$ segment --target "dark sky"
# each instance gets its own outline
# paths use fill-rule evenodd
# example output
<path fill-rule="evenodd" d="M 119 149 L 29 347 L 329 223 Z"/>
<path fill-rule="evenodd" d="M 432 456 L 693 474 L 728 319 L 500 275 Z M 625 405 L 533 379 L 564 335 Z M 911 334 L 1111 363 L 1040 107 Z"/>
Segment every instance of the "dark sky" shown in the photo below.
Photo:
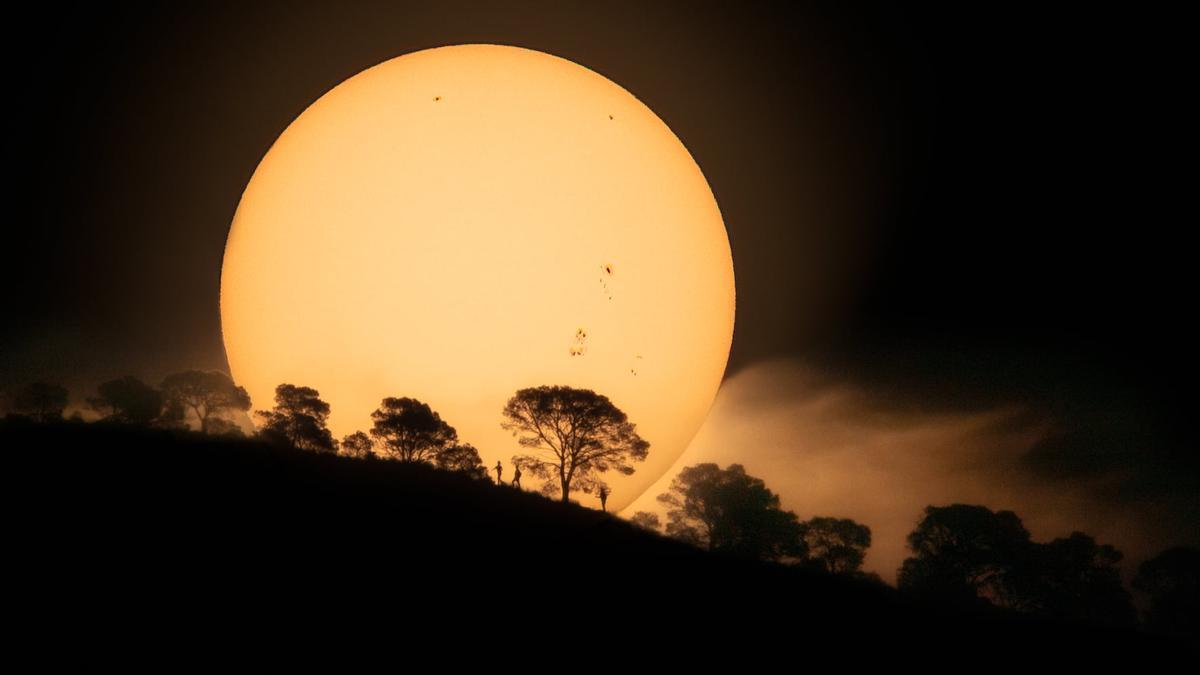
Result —
<path fill-rule="evenodd" d="M 106 378 L 131 373 L 155 382 L 171 369 L 225 367 L 217 308 L 223 242 L 243 187 L 275 137 L 310 103 L 344 79 L 389 57 L 449 43 L 493 42 L 542 50 L 590 67 L 628 89 L 664 119 L 690 150 L 710 182 L 726 221 L 735 261 L 739 311 L 729 373 L 785 355 L 915 409 L 964 409 L 1017 403 L 1053 420 L 1064 431 L 1028 456 L 1029 471 L 1049 481 L 1111 471 L 1117 497 L 1174 503 L 1185 527 L 1196 523 L 1199 466 L 1190 430 L 1196 337 L 1188 211 L 1177 210 L 1186 175 L 1167 168 L 1182 151 L 1179 63 L 1170 18 L 1008 7 L 844 8 L 843 3 L 451 2 L 290 2 L 43 7 L 14 29 L 22 37 L 5 45 L 12 123 L 5 145 L 14 182 L 1 262 L 9 307 L 0 335 L 0 388 L 47 378 L 85 389 Z"/>

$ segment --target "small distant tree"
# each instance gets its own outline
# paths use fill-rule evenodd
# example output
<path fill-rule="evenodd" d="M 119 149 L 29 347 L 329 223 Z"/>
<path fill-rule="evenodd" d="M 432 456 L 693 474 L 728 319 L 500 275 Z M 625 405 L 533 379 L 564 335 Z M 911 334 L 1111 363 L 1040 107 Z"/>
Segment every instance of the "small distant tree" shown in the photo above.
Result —
<path fill-rule="evenodd" d="M 320 399 L 318 390 L 308 387 L 300 387 L 290 384 L 279 384 L 275 391 L 276 406 L 270 411 L 256 411 L 255 415 L 261 422 L 260 433 L 264 438 L 285 442 L 299 449 L 327 453 L 335 453 L 338 447 L 326 423 L 331 410 L 329 404 Z"/>
<path fill-rule="evenodd" d="M 36 382 L 27 385 L 15 392 L 9 403 L 9 408 L 12 413 L 30 418 L 39 422 L 48 422 L 61 420 L 68 401 L 68 390 L 59 385 L 42 382 Z"/>
<path fill-rule="evenodd" d="M 157 420 L 163 413 L 164 401 L 162 393 L 133 376 L 127 376 L 101 383 L 98 387 L 98 396 L 88 399 L 88 405 L 106 419 L 129 424 L 149 424 Z"/>
<path fill-rule="evenodd" d="M 372 459 L 377 457 L 374 451 L 374 442 L 367 434 L 361 431 L 344 436 L 341 442 L 340 454 L 349 457 L 364 459 Z"/>
<path fill-rule="evenodd" d="M 827 572 L 837 574 L 855 574 L 859 572 L 865 557 L 866 549 L 871 545 L 871 533 L 869 528 L 850 519 L 841 519 L 826 517 L 815 517 L 803 523 L 803 534 L 808 550 L 808 557 L 813 565 Z"/>
<path fill-rule="evenodd" d="M 636 427 L 608 398 L 593 391 L 562 386 L 543 386 L 519 390 L 507 403 L 503 411 L 502 428 L 511 432 L 522 446 L 531 449 L 530 453 L 513 457 L 514 465 L 542 480 L 544 493 L 558 493 L 563 503 L 568 503 L 572 489 L 588 493 L 600 486 L 598 475 L 611 470 L 626 475 L 634 473 L 633 462 L 645 461 L 650 445 L 636 433 Z"/>
<path fill-rule="evenodd" d="M 658 514 L 644 511 L 638 511 L 630 518 L 630 522 L 637 526 L 650 531 L 659 532 L 661 529 L 661 524 Z"/>
<path fill-rule="evenodd" d="M 726 470 L 710 462 L 684 468 L 672 483 L 669 491 L 658 496 L 658 501 L 668 507 L 666 530 L 667 535 L 707 549 L 744 557 L 775 561 L 796 562 L 803 560 L 807 553 L 802 527 L 795 514 L 781 509 L 778 496 L 766 487 L 763 481 L 747 474 L 741 464 L 732 464 Z"/>
<path fill-rule="evenodd" d="M 1149 604 L 1145 616 L 1146 627 L 1155 631 L 1178 636 L 1200 639 L 1200 550 L 1187 547 L 1174 547 L 1140 564 L 1132 586 L 1148 596 Z"/>
<path fill-rule="evenodd" d="M 372 413 L 373 427 L 370 432 L 385 455 L 403 462 L 418 462 L 433 463 L 441 453 L 457 444 L 457 432 L 425 403 L 411 398 L 385 398 L 378 409 Z"/>
<path fill-rule="evenodd" d="M 209 420 L 207 434 L 214 436 L 222 436 L 229 437 L 244 438 L 246 435 L 242 428 L 235 422 L 224 418 L 214 417 Z"/>
<path fill-rule="evenodd" d="M 191 370 L 173 374 L 166 377 L 160 386 L 167 405 L 193 413 L 199 421 L 201 432 L 210 433 L 211 422 L 227 412 L 238 411 L 249 411 L 251 404 L 250 397 L 244 388 L 236 385 L 229 376 L 218 371 L 205 371 Z"/>
<path fill-rule="evenodd" d="M 448 447 L 436 455 L 435 464 L 439 469 L 463 473 L 477 479 L 490 481 L 487 467 L 483 463 L 479 453 L 476 448 L 469 444 L 456 444 Z"/>

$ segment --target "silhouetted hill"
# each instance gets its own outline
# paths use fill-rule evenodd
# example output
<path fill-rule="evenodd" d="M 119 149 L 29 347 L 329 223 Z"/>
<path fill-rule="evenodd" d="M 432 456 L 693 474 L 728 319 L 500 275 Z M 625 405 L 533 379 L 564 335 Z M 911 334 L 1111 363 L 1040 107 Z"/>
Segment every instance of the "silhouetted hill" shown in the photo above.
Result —
<path fill-rule="evenodd" d="M 953 616 L 911 605 L 889 587 L 771 565 L 721 558 L 644 531 L 610 515 L 419 465 L 348 459 L 273 447 L 253 440 L 208 438 L 197 434 L 74 423 L 40 426 L 12 419 L 0 422 L 6 492 L 12 505 L 14 573 L 30 617 L 54 632 L 117 630 L 112 617 L 126 617 L 141 635 L 158 635 L 198 624 L 263 630 L 284 625 L 446 641 L 497 655 L 579 643 L 591 651 L 615 640 L 667 648 L 686 638 L 691 658 L 706 659 L 702 650 L 754 650 L 761 657 L 836 644 L 885 653 L 936 645 L 938 653 L 1023 652 L 1052 648 L 1067 653 L 1159 649 L 1170 644 L 1139 634 L 1035 621 L 1003 612 Z M 419 633 L 399 625 L 424 625 Z"/>

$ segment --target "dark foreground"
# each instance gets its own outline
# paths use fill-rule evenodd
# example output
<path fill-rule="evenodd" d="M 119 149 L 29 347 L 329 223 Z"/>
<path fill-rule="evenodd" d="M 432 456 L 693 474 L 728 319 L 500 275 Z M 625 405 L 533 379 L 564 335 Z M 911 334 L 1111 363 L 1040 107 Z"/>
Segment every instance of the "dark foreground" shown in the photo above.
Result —
<path fill-rule="evenodd" d="M 101 644 L 110 651 L 200 643 L 213 650 L 238 637 L 289 635 L 292 642 L 351 638 L 411 654 L 435 650 L 444 656 L 536 660 L 550 651 L 603 665 L 631 649 L 660 651 L 682 660 L 781 659 L 813 666 L 815 654 L 843 653 L 851 664 L 862 659 L 967 664 L 1055 653 L 1070 661 L 1104 659 L 1117 655 L 1160 656 L 1181 646 L 1139 633 L 1039 621 L 1003 612 L 963 615 L 910 604 L 889 587 L 765 564 L 724 559 L 638 529 L 618 518 L 422 466 L 315 455 L 244 440 L 210 439 L 195 434 L 65 423 L 46 427 L 8 419 L 0 427 L 9 528 L 9 615 L 21 616 L 29 640 L 53 639 L 62 645 Z"/>

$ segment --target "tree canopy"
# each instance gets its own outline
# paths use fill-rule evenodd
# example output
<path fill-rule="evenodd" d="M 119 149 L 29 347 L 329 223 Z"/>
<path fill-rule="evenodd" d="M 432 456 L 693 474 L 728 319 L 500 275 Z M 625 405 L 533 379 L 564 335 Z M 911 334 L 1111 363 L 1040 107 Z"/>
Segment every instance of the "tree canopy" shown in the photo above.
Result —
<path fill-rule="evenodd" d="M 101 383 L 97 388 L 98 396 L 88 399 L 89 406 L 103 415 L 105 419 L 130 424 L 148 424 L 160 418 L 163 412 L 164 400 L 162 393 L 133 376 L 127 376 Z"/>
<path fill-rule="evenodd" d="M 1097 544 L 1093 538 L 1081 532 L 1043 544 L 1033 542 L 1018 516 L 1010 511 L 994 512 L 984 506 L 956 504 L 942 507 L 929 506 L 907 542 L 914 555 L 903 562 L 898 578 L 898 588 L 912 594 L 961 606 L 984 602 L 1025 612 L 1118 625 L 1130 625 L 1135 616 L 1129 595 L 1122 586 L 1116 565 L 1122 554 L 1111 546 Z"/>
<path fill-rule="evenodd" d="M 336 453 L 337 444 L 326 424 L 331 410 L 329 404 L 320 399 L 318 390 L 308 387 L 300 387 L 290 384 L 279 384 L 275 391 L 276 406 L 270 411 L 255 411 L 261 423 L 260 434 L 266 438 L 286 442 L 299 449 L 327 453 Z"/>
<path fill-rule="evenodd" d="M 60 385 L 41 382 L 33 382 L 14 392 L 9 403 L 10 412 L 41 422 L 47 422 L 61 420 L 68 401 L 68 390 Z"/>
<path fill-rule="evenodd" d="M 361 431 L 357 431 L 344 437 L 341 442 L 340 453 L 345 456 L 362 459 L 369 459 L 377 457 L 374 451 L 374 443 L 370 436 Z"/>
<path fill-rule="evenodd" d="M 475 447 L 469 444 L 456 444 L 446 448 L 436 456 L 435 464 L 439 469 L 463 473 L 477 479 L 490 481 L 487 467 L 483 463 L 479 453 Z"/>
<path fill-rule="evenodd" d="M 1023 571 L 1021 608 L 1044 615 L 1132 627 L 1136 622 L 1136 613 L 1129 593 L 1123 586 L 1117 565 L 1124 556 L 1114 546 L 1098 544 L 1093 537 L 1081 532 L 1074 532 L 1067 537 L 1057 539 L 1045 544 L 1033 543 L 1021 567 Z"/>
<path fill-rule="evenodd" d="M 778 496 L 766 487 L 762 480 L 748 475 L 741 464 L 732 464 L 725 470 L 712 463 L 703 463 L 684 468 L 672 483 L 669 491 L 658 496 L 658 501 L 668 507 L 666 530 L 667 535 L 707 549 L 743 557 L 780 561 L 798 561 L 806 558 L 807 550 L 803 527 L 793 512 L 781 510 Z"/>
<path fill-rule="evenodd" d="M 660 532 L 662 525 L 659 517 L 657 513 L 642 511 L 638 511 L 629 519 L 631 523 L 643 529 L 655 532 Z"/>
<path fill-rule="evenodd" d="M 1153 630 L 1174 635 L 1200 638 L 1200 550 L 1187 547 L 1173 547 L 1140 564 L 1132 586 L 1150 597 L 1145 617 L 1146 626 Z"/>
<path fill-rule="evenodd" d="M 865 557 L 866 550 L 871 544 L 871 532 L 869 528 L 850 519 L 842 519 L 827 517 L 815 517 L 803 523 L 803 535 L 807 548 L 809 560 L 816 566 L 829 573 L 842 574 L 853 574 L 859 572 Z"/>
<path fill-rule="evenodd" d="M 250 397 L 244 388 L 236 385 L 229 376 L 218 371 L 206 371 L 190 370 L 169 375 L 163 381 L 161 388 L 166 404 L 194 414 L 199 421 L 201 431 L 205 433 L 215 432 L 213 422 L 227 412 L 238 411 L 249 411 L 251 404 Z M 228 425 L 218 425 L 223 431 Z"/>
<path fill-rule="evenodd" d="M 389 398 L 382 399 L 380 407 L 372 413 L 373 427 L 370 432 L 386 456 L 404 462 L 435 462 L 440 454 L 457 444 L 457 432 L 426 404 L 413 398 Z"/>
<path fill-rule="evenodd" d="M 984 600 L 1011 607 L 1017 602 L 1013 580 L 1016 562 L 1030 545 L 1030 535 L 1013 511 L 994 512 L 982 506 L 956 504 L 944 507 L 928 506 L 915 530 L 907 536 L 908 546 L 915 555 L 904 561 L 898 576 L 898 586 L 913 594 L 959 605 L 972 605 Z"/>
<path fill-rule="evenodd" d="M 569 502 L 571 490 L 589 493 L 599 486 L 598 475 L 611 470 L 628 476 L 635 471 L 633 462 L 645 461 L 650 445 L 636 433 L 636 425 L 606 397 L 591 390 L 559 386 L 542 386 L 519 390 L 507 403 L 503 411 L 502 428 L 511 431 L 523 447 L 529 448 L 531 452 L 513 457 L 512 461 L 517 468 L 543 480 L 542 490 L 547 494 L 558 493 L 564 503 Z"/>

